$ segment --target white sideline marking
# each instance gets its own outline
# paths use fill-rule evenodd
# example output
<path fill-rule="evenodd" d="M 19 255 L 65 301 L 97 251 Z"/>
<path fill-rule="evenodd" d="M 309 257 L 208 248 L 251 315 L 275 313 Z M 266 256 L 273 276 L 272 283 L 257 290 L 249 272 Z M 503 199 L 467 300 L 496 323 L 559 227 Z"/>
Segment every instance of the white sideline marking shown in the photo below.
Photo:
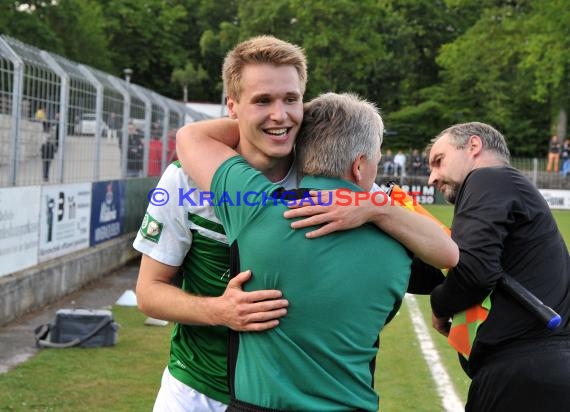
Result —
<path fill-rule="evenodd" d="M 430 334 L 420 311 L 414 295 L 406 294 L 406 300 L 409 313 L 420 347 L 431 374 L 434 381 L 445 412 L 455 412 L 464 411 L 464 406 L 457 394 L 454 388 L 450 378 L 441 361 Z"/>

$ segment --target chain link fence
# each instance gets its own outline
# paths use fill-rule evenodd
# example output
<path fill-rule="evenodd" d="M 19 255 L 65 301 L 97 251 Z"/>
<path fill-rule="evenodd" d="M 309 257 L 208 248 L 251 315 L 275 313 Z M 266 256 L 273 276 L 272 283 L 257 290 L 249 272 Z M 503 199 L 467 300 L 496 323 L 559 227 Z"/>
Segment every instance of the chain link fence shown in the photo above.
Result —
<path fill-rule="evenodd" d="M 390 153 L 383 152 L 383 156 L 378 168 L 377 183 L 382 184 L 393 180 L 402 186 L 419 185 L 427 185 L 429 174 L 428 163 L 426 157 L 413 152 L 405 153 L 401 164 L 398 164 Z M 559 162 L 559 170 L 547 172 L 547 158 L 511 158 L 511 165 L 522 172 L 538 189 L 559 189 L 566 190 L 570 189 L 570 163 L 564 169 L 564 163 L 569 160 L 561 158 Z"/>
<path fill-rule="evenodd" d="M 130 82 L 23 43 L 7 36 L 0 36 L 0 187 L 33 185 L 43 183 L 71 183 L 135 177 L 159 176 L 169 162 L 175 158 L 175 133 L 184 123 L 208 117 L 191 109 L 185 105 Z"/>
<path fill-rule="evenodd" d="M 0 187 L 34 185 L 42 182 L 57 183 L 72 183 L 134 177 L 159 176 L 169 162 L 175 158 L 175 131 L 185 123 L 208 117 L 177 102 L 130 82 L 31 46 L 6 36 L 0 36 Z M 415 152 L 405 153 L 404 166 L 386 166 L 387 152 L 379 168 L 377 181 L 397 180 L 401 185 L 427 184 L 427 166 L 424 160 L 414 161 Z M 511 160 L 513 166 L 522 171 L 537 187 L 547 189 L 570 189 L 570 177 L 559 172 L 546 172 L 546 159 L 515 159 Z"/>

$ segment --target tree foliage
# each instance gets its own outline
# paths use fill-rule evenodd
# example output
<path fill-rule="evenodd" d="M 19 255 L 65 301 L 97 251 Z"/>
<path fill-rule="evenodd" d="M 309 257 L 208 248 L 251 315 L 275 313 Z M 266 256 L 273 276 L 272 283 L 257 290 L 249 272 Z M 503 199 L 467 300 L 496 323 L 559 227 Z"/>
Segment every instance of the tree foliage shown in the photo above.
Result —
<path fill-rule="evenodd" d="M 36 1 L 20 2 L 5 0 L 0 0 L 2 5 L 0 16 L 0 32 L 11 36 L 42 49 L 63 55 L 70 59 L 106 70 L 113 69 L 106 30 L 100 6 L 95 0 L 61 0 L 57 2 Z"/>
<path fill-rule="evenodd" d="M 183 91 L 183 101 L 186 102 L 188 101 L 188 90 L 189 86 L 194 86 L 199 84 L 208 78 L 208 76 L 206 72 L 200 64 L 196 69 L 191 62 L 188 62 L 184 68 L 180 69 L 175 69 L 172 73 L 171 77 L 171 81 L 178 84 L 182 87 Z"/>
<path fill-rule="evenodd" d="M 568 47 L 568 12 L 558 0 L 532 0 L 519 2 L 503 1 L 484 9 L 479 18 L 465 33 L 453 42 L 442 46 L 437 62 L 442 68 L 442 82 L 438 85 L 442 90 L 440 102 L 448 108 L 444 115 L 445 122 L 450 123 L 476 119 L 494 124 L 507 135 L 514 153 L 528 155 L 544 152 L 551 132 L 551 126 L 559 109 L 567 107 L 567 84 L 563 82 L 568 78 L 569 56 L 561 51 Z"/>
<path fill-rule="evenodd" d="M 305 49 L 309 63 L 308 99 L 326 91 L 355 92 L 376 103 L 382 110 L 387 128 L 395 133 L 386 138 L 386 145 L 394 149 L 420 148 L 442 129 L 453 123 L 474 120 L 489 122 L 504 132 L 515 155 L 543 154 L 549 135 L 556 129 L 566 131 L 564 114 L 568 111 L 570 76 L 570 8 L 565 0 L 227 0 L 92 0 L 22 1 L 0 0 L 0 32 L 36 46 L 120 76 L 127 67 L 133 69 L 132 81 L 181 100 L 187 86 L 190 100 L 219 101 L 222 93 L 221 70 L 224 56 L 237 42 L 258 34 L 271 34 L 300 45 Z"/>

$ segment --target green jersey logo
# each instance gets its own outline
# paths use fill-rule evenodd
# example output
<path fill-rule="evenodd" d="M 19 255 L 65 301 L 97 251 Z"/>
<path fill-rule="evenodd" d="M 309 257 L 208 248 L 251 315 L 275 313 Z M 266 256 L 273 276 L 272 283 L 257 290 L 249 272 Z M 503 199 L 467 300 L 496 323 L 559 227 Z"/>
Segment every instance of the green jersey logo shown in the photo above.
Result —
<path fill-rule="evenodd" d="M 158 243 L 162 232 L 163 224 L 157 220 L 153 217 L 147 212 L 144 217 L 141 225 L 140 232 L 142 236 L 146 239 L 151 241 L 155 243 Z"/>

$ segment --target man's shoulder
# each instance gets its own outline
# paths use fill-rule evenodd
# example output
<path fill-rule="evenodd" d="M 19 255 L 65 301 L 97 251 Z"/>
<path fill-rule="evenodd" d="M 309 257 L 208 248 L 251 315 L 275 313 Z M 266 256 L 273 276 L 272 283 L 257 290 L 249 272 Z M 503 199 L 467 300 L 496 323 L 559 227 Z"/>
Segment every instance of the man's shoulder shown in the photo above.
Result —
<path fill-rule="evenodd" d="M 210 191 L 205 191 L 200 189 L 195 182 L 182 168 L 179 161 L 174 161 L 166 168 L 157 185 L 149 195 L 149 200 L 156 193 L 162 215 L 167 214 L 172 214 L 175 207 L 178 212 L 173 214 L 173 218 L 186 220 L 188 212 L 211 219 L 215 219 L 214 207 L 212 203 L 213 195 Z"/>
<path fill-rule="evenodd" d="M 217 192 L 228 189 L 233 190 L 257 190 L 263 187 L 272 185 L 272 183 L 263 173 L 252 166 L 239 154 L 225 160 L 217 169 L 212 179 L 211 190 Z"/>
<path fill-rule="evenodd" d="M 184 187 L 197 188 L 196 184 L 193 180 L 184 170 L 179 160 L 177 160 L 172 162 L 167 166 L 162 175 L 160 179 L 160 183 L 176 182 L 176 184 Z"/>
<path fill-rule="evenodd" d="M 475 182 L 492 184 L 493 187 L 503 183 L 511 183 L 515 180 L 525 178 L 520 171 L 510 166 L 497 166 L 495 167 L 485 167 L 474 169 L 469 176 L 469 180 Z"/>

